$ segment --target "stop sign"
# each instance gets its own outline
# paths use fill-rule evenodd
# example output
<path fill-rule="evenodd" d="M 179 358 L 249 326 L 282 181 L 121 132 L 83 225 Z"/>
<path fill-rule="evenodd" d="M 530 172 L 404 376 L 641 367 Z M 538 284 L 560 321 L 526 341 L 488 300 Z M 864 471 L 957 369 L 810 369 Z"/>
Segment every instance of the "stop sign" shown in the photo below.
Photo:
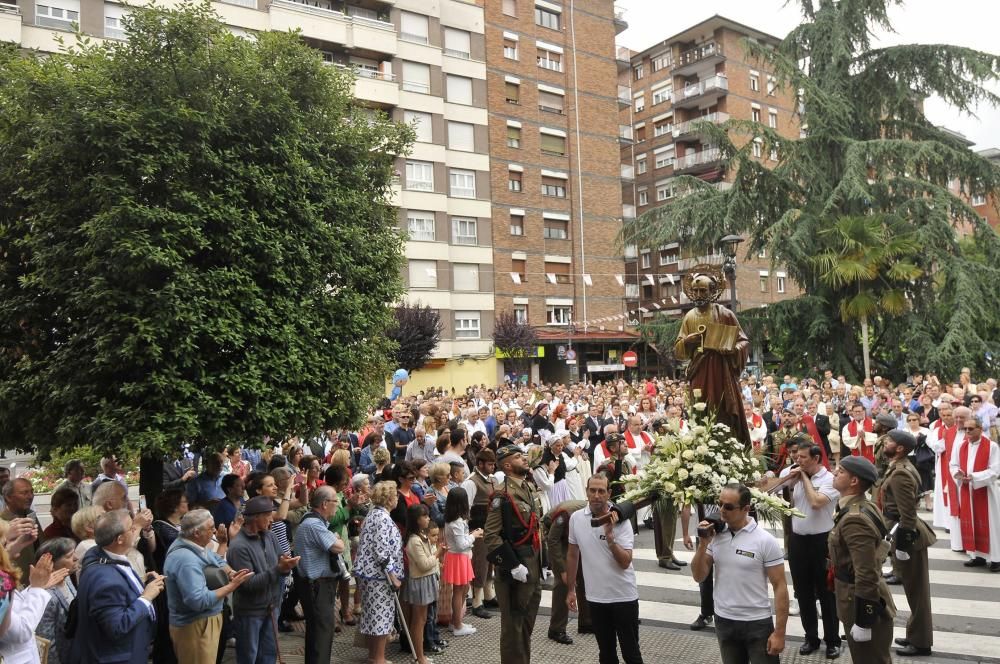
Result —
<path fill-rule="evenodd" d="M 628 351 L 623 354 L 622 359 L 622 363 L 627 367 L 636 367 L 638 363 L 638 358 L 636 353 L 632 351 Z"/>

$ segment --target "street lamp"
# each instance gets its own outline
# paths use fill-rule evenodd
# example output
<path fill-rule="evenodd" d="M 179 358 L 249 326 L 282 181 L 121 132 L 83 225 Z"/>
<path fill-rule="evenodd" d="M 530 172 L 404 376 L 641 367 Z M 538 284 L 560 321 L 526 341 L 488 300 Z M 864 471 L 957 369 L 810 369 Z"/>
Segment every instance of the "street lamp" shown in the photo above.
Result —
<path fill-rule="evenodd" d="M 731 234 L 722 238 L 719 242 L 719 246 L 725 258 L 723 265 L 723 270 L 728 280 L 730 289 L 730 308 L 735 313 L 737 309 L 736 284 L 736 257 L 738 245 L 743 241 L 742 236 Z"/>

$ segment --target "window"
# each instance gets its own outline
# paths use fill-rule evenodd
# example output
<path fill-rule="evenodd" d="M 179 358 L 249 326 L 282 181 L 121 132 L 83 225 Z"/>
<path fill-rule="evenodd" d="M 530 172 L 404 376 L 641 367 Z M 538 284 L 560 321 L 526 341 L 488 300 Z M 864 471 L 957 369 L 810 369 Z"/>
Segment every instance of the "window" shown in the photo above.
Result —
<path fill-rule="evenodd" d="M 648 204 L 648 190 L 642 190 L 638 192 L 638 203 L 641 207 Z"/>
<path fill-rule="evenodd" d="M 661 250 L 659 253 L 659 265 L 662 266 L 670 265 L 678 263 L 679 257 L 678 249 L 671 249 L 669 250 Z"/>
<path fill-rule="evenodd" d="M 635 112 L 638 113 L 643 111 L 645 107 L 645 100 L 644 95 L 639 95 L 634 98 Z"/>
<path fill-rule="evenodd" d="M 629 299 L 638 299 L 639 295 L 639 291 L 638 284 L 634 283 L 625 283 L 625 297 Z"/>
<path fill-rule="evenodd" d="M 672 145 L 666 148 L 666 149 L 656 153 L 654 167 L 657 169 L 674 165 L 675 147 Z"/>
<path fill-rule="evenodd" d="M 518 105 L 519 103 L 519 92 L 520 88 L 519 84 L 510 82 L 505 82 L 505 95 L 507 103 Z"/>
<path fill-rule="evenodd" d="M 769 111 L 769 127 L 773 129 L 777 128 L 777 111 Z"/>
<path fill-rule="evenodd" d="M 634 131 L 635 141 L 637 142 L 641 142 L 645 140 L 645 136 L 646 132 L 645 125 L 640 127 L 636 127 Z"/>
<path fill-rule="evenodd" d="M 40 26 L 49 27 L 66 30 L 71 29 L 72 22 L 79 22 L 79 2 L 73 3 L 59 3 L 64 6 L 53 6 L 45 4 L 36 4 L 35 8 L 36 18 L 36 24 Z M 66 5 L 72 5 L 72 8 Z"/>
<path fill-rule="evenodd" d="M 410 241 L 435 241 L 435 220 L 433 212 L 408 210 L 407 213 L 407 224 Z"/>
<path fill-rule="evenodd" d="M 571 274 L 571 264 L 559 262 L 545 262 L 544 267 L 546 275 L 554 275 L 557 284 L 568 284 L 572 283 Z"/>
<path fill-rule="evenodd" d="M 640 256 L 641 268 L 645 269 L 651 267 L 651 256 L 649 251 L 645 249 Z"/>
<path fill-rule="evenodd" d="M 777 161 L 778 159 L 778 154 L 777 149 L 772 147 L 770 150 L 769 155 L 769 159 L 772 161 Z"/>
<path fill-rule="evenodd" d="M 437 280 L 437 265 L 436 261 L 430 260 L 409 260 L 409 288 L 429 288 L 433 289 L 438 287 Z"/>
<path fill-rule="evenodd" d="M 514 192 L 522 192 L 522 172 L 509 170 L 508 173 L 508 190 Z"/>
<path fill-rule="evenodd" d="M 104 37 L 112 39 L 125 40 L 127 36 L 124 30 L 122 19 L 127 12 L 125 8 L 120 5 L 105 3 L 104 8 L 105 23 L 104 26 Z"/>
<path fill-rule="evenodd" d="M 406 161 L 406 189 L 410 190 L 425 191 L 433 191 L 434 187 L 433 178 L 433 162 L 412 161 Z"/>
<path fill-rule="evenodd" d="M 644 76 L 644 67 L 641 63 L 633 68 L 633 76 L 635 80 L 641 80 Z"/>
<path fill-rule="evenodd" d="M 541 188 L 543 196 L 562 198 L 566 198 L 566 180 L 559 178 L 551 177 L 543 175 Z"/>
<path fill-rule="evenodd" d="M 478 244 L 477 231 L 477 220 L 473 218 L 457 217 L 452 217 L 452 224 L 453 244 L 469 246 L 475 246 Z"/>
<path fill-rule="evenodd" d="M 750 73 L 750 91 L 759 91 L 759 74 L 755 73 Z"/>
<path fill-rule="evenodd" d="M 762 144 L 760 139 L 754 139 L 752 146 L 752 153 L 754 157 L 760 158 L 762 155 Z"/>
<path fill-rule="evenodd" d="M 774 96 L 776 88 L 776 78 L 768 74 L 767 79 L 767 96 Z"/>
<path fill-rule="evenodd" d="M 555 30 L 560 30 L 560 14 L 535 6 L 535 23 L 540 26 Z"/>
<path fill-rule="evenodd" d="M 404 122 L 407 124 L 413 124 L 416 134 L 416 142 L 422 142 L 429 143 L 433 142 L 432 133 L 432 114 L 406 110 L 404 113 Z"/>
<path fill-rule="evenodd" d="M 672 88 L 669 86 L 654 91 L 652 97 L 652 102 L 654 106 L 661 103 L 671 101 L 672 95 Z"/>
<path fill-rule="evenodd" d="M 400 12 L 400 39 L 407 41 L 425 44 L 428 44 L 428 16 L 405 11 Z"/>
<path fill-rule="evenodd" d="M 507 146 L 513 148 L 519 148 L 521 140 L 521 128 L 509 125 L 507 127 Z"/>
<path fill-rule="evenodd" d="M 971 197 L 971 204 L 974 206 L 981 206 L 986 204 L 986 199 L 985 195 L 980 194 L 976 194 Z"/>
<path fill-rule="evenodd" d="M 454 263 L 452 266 L 454 279 L 453 290 L 458 291 L 479 291 L 479 265 L 467 263 Z"/>
<path fill-rule="evenodd" d="M 644 284 L 642 288 L 643 299 L 653 299 L 653 286 L 648 284 Z"/>
<path fill-rule="evenodd" d="M 466 59 L 471 59 L 471 37 L 468 31 L 445 27 L 444 30 L 444 46 L 443 50 L 445 55 Z"/>
<path fill-rule="evenodd" d="M 546 91 L 540 89 L 538 93 L 538 100 L 539 110 L 561 114 L 564 112 L 564 99 L 563 95 Z"/>
<path fill-rule="evenodd" d="M 524 214 L 516 214 L 512 213 L 510 216 L 510 234 L 513 236 L 523 236 L 524 232 L 523 228 L 524 218 Z"/>
<path fill-rule="evenodd" d="M 643 174 L 647 172 L 647 160 L 644 158 L 636 160 L 635 166 L 636 172 L 638 174 Z"/>
<path fill-rule="evenodd" d="M 449 121 L 448 126 L 448 148 L 454 150 L 469 151 L 471 152 L 475 150 L 474 130 L 474 126 L 468 123 Z"/>
<path fill-rule="evenodd" d="M 767 272 L 759 272 L 759 280 L 760 292 L 765 293 L 769 292 L 769 276 Z"/>
<path fill-rule="evenodd" d="M 430 90 L 430 67 L 426 64 L 404 61 L 402 69 L 402 89 L 408 91 L 429 94 Z"/>
<path fill-rule="evenodd" d="M 518 60 L 518 42 L 515 40 L 504 38 L 503 43 L 503 54 L 506 59 Z"/>
<path fill-rule="evenodd" d="M 548 219 L 544 219 L 543 235 L 544 239 L 564 240 L 568 239 L 568 232 L 569 222 L 566 220 Z M 566 281 L 559 281 L 559 275 L 557 275 L 557 283 L 570 283 L 566 274 Z M 553 272 L 547 268 L 550 265 L 561 265 L 559 264 L 552 264 L 546 263 L 546 273 Z"/>
<path fill-rule="evenodd" d="M 572 306 L 560 305 L 550 305 L 546 307 L 547 320 L 546 321 L 548 325 L 568 325 L 572 319 Z"/>
<path fill-rule="evenodd" d="M 512 259 L 512 263 L 511 272 L 518 274 L 519 277 L 522 283 L 526 282 L 526 259 Z"/>
<path fill-rule="evenodd" d="M 466 170 L 452 169 L 450 172 L 450 194 L 452 197 L 465 198 L 476 198 L 476 177 L 474 171 Z"/>
<path fill-rule="evenodd" d="M 662 184 L 658 184 L 656 190 L 657 201 L 660 202 L 674 198 L 676 194 L 676 190 L 674 185 L 669 183 Z"/>
<path fill-rule="evenodd" d="M 476 311 L 455 311 L 455 339 L 479 339 L 481 335 L 480 332 L 480 312 Z"/>
<path fill-rule="evenodd" d="M 656 72 L 662 69 L 672 66 L 673 62 L 672 51 L 668 51 L 652 57 L 651 62 L 651 71 Z"/>
<path fill-rule="evenodd" d="M 760 122 L 761 116 L 759 108 L 751 108 L 751 118 L 753 122 Z"/>
<path fill-rule="evenodd" d="M 766 248 L 762 249 L 758 252 L 757 257 L 761 259 L 766 259 L 767 255 Z"/>
<path fill-rule="evenodd" d="M 536 59 L 537 65 L 542 68 L 554 71 L 561 72 L 562 70 L 562 55 L 558 53 L 542 49 L 538 49 Z"/>
<path fill-rule="evenodd" d="M 673 128 L 672 121 L 671 119 L 666 119 L 654 124 L 654 138 L 672 133 Z"/>
<path fill-rule="evenodd" d="M 515 321 L 520 324 L 528 324 L 528 305 L 522 304 L 516 304 L 513 309 L 515 317 Z"/>
<path fill-rule="evenodd" d="M 563 156 L 566 154 L 566 137 L 543 133 L 540 135 L 541 143 L 541 150 L 545 153 Z"/>
<path fill-rule="evenodd" d="M 448 74 L 446 78 L 447 95 L 446 99 L 448 102 L 467 105 L 471 105 L 473 101 L 472 79 L 465 77 L 452 75 Z"/>
<path fill-rule="evenodd" d="M 785 287 L 786 278 L 784 275 L 779 273 L 776 277 L 776 289 L 777 293 L 786 293 L 786 285 Z"/>
<path fill-rule="evenodd" d="M 502 0 L 502 13 L 509 16 L 517 16 L 517 0 Z"/>

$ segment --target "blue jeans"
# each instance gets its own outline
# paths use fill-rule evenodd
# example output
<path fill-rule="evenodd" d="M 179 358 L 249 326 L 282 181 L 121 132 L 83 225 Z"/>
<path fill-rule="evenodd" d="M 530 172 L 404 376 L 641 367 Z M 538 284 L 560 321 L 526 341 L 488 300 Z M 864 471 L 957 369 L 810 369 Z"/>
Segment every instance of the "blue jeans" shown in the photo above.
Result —
<path fill-rule="evenodd" d="M 774 630 L 772 618 L 750 621 L 734 621 L 715 615 L 716 634 L 720 648 L 721 659 L 723 664 L 779 664 L 779 655 L 769 655 L 766 651 L 768 638 Z"/>
<path fill-rule="evenodd" d="M 258 616 L 251 616 L 233 615 L 233 622 L 234 634 L 236 641 L 235 651 L 237 664 L 273 664 L 277 659 L 277 649 L 275 628 L 278 612 L 278 606 L 272 610 L 272 615 Z"/>
<path fill-rule="evenodd" d="M 440 635 L 439 628 L 437 624 L 437 604 L 436 601 L 428 605 L 428 610 L 424 630 L 424 641 L 425 647 L 440 641 Z"/>

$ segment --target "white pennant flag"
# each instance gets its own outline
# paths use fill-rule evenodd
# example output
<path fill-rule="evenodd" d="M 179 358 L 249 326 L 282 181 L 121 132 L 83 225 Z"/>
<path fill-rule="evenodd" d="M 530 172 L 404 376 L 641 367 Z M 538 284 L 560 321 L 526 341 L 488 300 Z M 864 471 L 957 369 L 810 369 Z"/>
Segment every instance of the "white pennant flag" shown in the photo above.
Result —
<path fill-rule="evenodd" d="M 655 302 L 653 302 L 652 305 L 655 309 L 659 310 L 661 307 L 659 303 Z"/>
<path fill-rule="evenodd" d="M 583 278 L 584 282 L 587 286 L 593 286 L 593 284 L 592 279 L 590 274 L 583 274 Z"/>
<path fill-rule="evenodd" d="M 521 284 L 521 281 L 520 274 L 516 272 L 511 272 L 510 275 L 512 279 L 512 281 L 516 284 Z"/>
<path fill-rule="evenodd" d="M 655 277 L 651 274 L 647 274 L 646 276 L 647 282 L 648 280 L 649 285 L 655 285 Z"/>
<path fill-rule="evenodd" d="M 648 309 L 644 307 L 640 307 L 639 310 L 639 311 L 643 313 L 643 314 L 648 313 L 649 310 Z"/>
<path fill-rule="evenodd" d="M 624 276 L 620 274 L 616 274 L 615 276 L 616 280 L 617 281 L 619 286 L 624 286 Z"/>
<path fill-rule="evenodd" d="M 669 273 L 666 274 L 668 280 L 671 285 L 675 285 L 675 280 L 673 274 Z"/>
<path fill-rule="evenodd" d="M 605 327 L 604 326 L 600 326 L 599 329 L 601 331 L 605 331 Z"/>
<path fill-rule="evenodd" d="M 674 296 L 671 296 L 670 300 L 671 298 L 672 303 L 676 304 L 678 303 L 678 299 Z"/>
<path fill-rule="evenodd" d="M 551 284 L 555 284 L 557 283 L 556 276 L 554 273 L 547 273 L 546 276 L 548 280 Z"/>
<path fill-rule="evenodd" d="M 623 331 L 623 326 L 618 326 L 618 331 Z"/>

